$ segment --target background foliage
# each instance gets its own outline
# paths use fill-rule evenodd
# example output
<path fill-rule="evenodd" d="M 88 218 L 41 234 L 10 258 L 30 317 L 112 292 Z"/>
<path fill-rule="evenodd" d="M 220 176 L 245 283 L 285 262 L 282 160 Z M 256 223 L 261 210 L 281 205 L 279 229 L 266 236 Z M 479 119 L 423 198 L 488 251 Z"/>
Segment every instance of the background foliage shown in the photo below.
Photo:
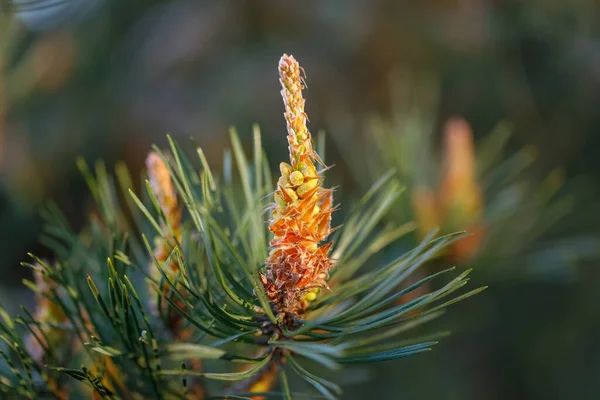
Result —
<path fill-rule="evenodd" d="M 342 186 L 340 196 L 356 199 L 364 182 L 372 181 L 371 170 L 361 168 L 362 158 L 347 155 L 348 143 L 374 143 L 366 123 L 374 113 L 388 121 L 397 110 L 394 98 L 399 81 L 432 80 L 439 95 L 435 106 L 422 112 L 429 116 L 435 151 L 444 122 L 456 114 L 470 122 L 477 139 L 484 137 L 501 121 L 508 121 L 514 129 L 505 153 L 510 155 L 531 144 L 539 155 L 529 174 L 537 183 L 557 167 L 564 168 L 565 180 L 561 195 L 574 196 L 573 210 L 551 234 L 595 245 L 598 217 L 592 206 L 597 202 L 599 119 L 599 7 L 596 2 L 437 0 L 409 2 L 387 0 L 287 3 L 272 1 L 138 1 L 131 4 L 109 0 L 89 2 L 70 0 L 58 2 L 16 2 L 20 22 L 11 25 L 5 12 L 0 27 L 0 186 L 1 269 L 3 276 L 0 298 L 10 298 L 14 308 L 33 299 L 29 293 L 15 288 L 28 271 L 17 266 L 27 250 L 44 255 L 36 240 L 39 229 L 38 208 L 43 198 L 54 197 L 75 227 L 80 225 L 90 204 L 73 160 L 79 154 L 90 160 L 104 158 L 109 166 L 121 158 L 136 171 L 152 142 L 165 146 L 164 133 L 197 137 L 212 165 L 219 164 L 229 124 L 249 134 L 252 122 L 261 123 L 267 155 L 285 153 L 285 145 L 280 139 L 284 131 L 274 65 L 280 54 L 287 51 L 299 57 L 308 71 L 307 108 L 313 130 L 324 128 L 334 140 L 328 140 L 328 161 L 337 165 L 327 179 Z M 588 259 L 565 275 L 547 275 L 546 263 L 558 259 L 551 253 L 543 257 L 527 257 L 511 261 L 511 270 L 541 270 L 536 279 L 507 276 L 474 301 L 457 305 L 453 314 L 468 316 L 467 320 L 445 316 L 438 328 L 458 331 L 433 353 L 348 374 L 348 382 L 373 380 L 346 392 L 359 398 L 375 388 L 388 395 L 399 392 L 410 398 L 594 398 L 600 389 L 596 377 L 600 371 L 600 350 L 595 339 L 599 330 L 597 261 Z M 250 149 L 249 135 L 240 139 Z M 436 384 L 422 385 L 424 377 Z"/>

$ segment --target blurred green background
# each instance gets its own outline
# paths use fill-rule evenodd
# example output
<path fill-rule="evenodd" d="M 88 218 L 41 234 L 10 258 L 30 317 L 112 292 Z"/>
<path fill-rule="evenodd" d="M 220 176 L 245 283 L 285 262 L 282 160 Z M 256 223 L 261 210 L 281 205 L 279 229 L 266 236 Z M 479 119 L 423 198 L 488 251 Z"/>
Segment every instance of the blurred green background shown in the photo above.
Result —
<path fill-rule="evenodd" d="M 274 163 L 287 151 L 276 67 L 282 52 L 295 55 L 307 72 L 307 111 L 312 132 L 327 131 L 327 163 L 336 165 L 327 178 L 330 185 L 342 185 L 337 195 L 343 206 L 372 182 L 379 169 L 393 167 L 376 143 L 373 120 L 391 121 L 383 133 L 390 140 L 403 135 L 430 135 L 430 152 L 440 152 L 445 122 L 458 115 L 469 123 L 479 144 L 504 120 L 512 127 L 504 152 L 506 160 L 524 148 L 534 149 L 535 159 L 527 169 L 528 193 L 511 199 L 511 191 L 484 191 L 485 203 L 518 204 L 537 192 L 540 183 L 559 167 L 563 181 L 557 194 L 570 200 L 568 211 L 540 235 L 527 235 L 538 226 L 519 216 L 504 220 L 509 232 L 493 239 L 493 254 L 482 247 L 476 259 L 463 262 L 474 267 L 476 284 L 490 284 L 490 290 L 458 306 L 436 324 L 455 333 L 429 354 L 382 364 L 370 370 L 350 370 L 341 374 L 346 398 L 483 399 L 595 399 L 600 397 L 600 312 L 600 271 L 597 267 L 600 231 L 598 181 L 600 174 L 600 3 L 595 0 L 424 0 L 417 2 L 390 0 L 284 1 L 4 0 L 0 22 L 0 299 L 14 308 L 32 297 L 18 286 L 26 271 L 18 266 L 28 250 L 50 257 L 36 241 L 42 224 L 38 213 L 45 200 L 54 198 L 76 227 L 84 223 L 88 196 L 74 163 L 79 154 L 87 159 L 122 160 L 138 171 L 151 144 L 165 145 L 165 132 L 181 140 L 192 135 L 205 150 L 212 165 L 219 166 L 229 126 L 234 124 L 249 146 L 252 122 L 260 123 L 269 159 Z M 403 87 L 414 86 L 425 81 L 424 101 L 399 102 Z M 541 225 L 555 213 L 534 205 L 522 215 L 539 212 Z M 399 209 L 396 217 L 407 220 L 414 216 Z M 520 243 L 524 244 L 506 250 L 508 239 Z M 410 181 L 405 208 L 410 208 L 411 185 Z M 432 166 L 420 163 L 415 174 Z M 486 269 L 506 272 L 487 275 Z M 412 124 L 415 114 L 422 125 Z"/>

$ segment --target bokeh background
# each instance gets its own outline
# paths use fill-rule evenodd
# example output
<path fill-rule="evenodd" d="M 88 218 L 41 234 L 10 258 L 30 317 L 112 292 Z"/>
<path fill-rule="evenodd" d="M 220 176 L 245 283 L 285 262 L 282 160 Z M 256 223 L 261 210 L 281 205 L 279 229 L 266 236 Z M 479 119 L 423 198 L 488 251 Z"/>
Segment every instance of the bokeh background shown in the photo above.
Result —
<path fill-rule="evenodd" d="M 142 0 L 3 0 L 0 23 L 0 301 L 13 308 L 30 301 L 30 295 L 18 286 L 27 271 L 18 265 L 28 251 L 50 257 L 36 241 L 41 228 L 40 208 L 49 198 L 58 203 L 74 226 L 84 224 L 88 196 L 74 162 L 78 155 L 90 160 L 125 161 L 134 171 L 140 169 L 151 144 L 165 145 L 165 132 L 183 141 L 191 135 L 204 148 L 210 163 L 217 168 L 232 124 L 249 146 L 253 122 L 260 124 L 269 158 L 276 161 L 286 152 L 285 127 L 277 77 L 277 61 L 283 52 L 293 54 L 308 72 L 307 107 L 311 130 L 327 132 L 327 163 L 336 165 L 328 178 L 331 185 L 341 185 L 338 198 L 349 205 L 385 167 L 399 167 L 389 153 L 418 154 L 424 144 L 408 141 L 399 147 L 381 145 L 381 135 L 392 142 L 407 135 L 427 137 L 432 162 L 416 161 L 409 166 L 407 200 L 395 215 L 399 219 L 418 218 L 411 189 L 427 181 L 419 171 L 445 169 L 434 160 L 443 158 L 445 123 L 458 115 L 470 124 L 476 143 L 483 143 L 501 122 L 511 127 L 501 157 L 490 169 L 502 171 L 503 161 L 518 158 L 525 147 L 532 160 L 518 170 L 518 177 L 491 191 L 482 181 L 477 186 L 488 203 L 505 210 L 488 221 L 487 233 L 498 223 L 507 226 L 473 257 L 460 261 L 473 268 L 475 284 L 490 284 L 488 291 L 455 307 L 436 326 L 455 332 L 430 353 L 361 370 L 349 370 L 337 378 L 345 385 L 345 398 L 470 399 L 597 399 L 600 395 L 600 267 L 600 223 L 598 181 L 600 173 L 600 5 L 597 0 L 421 0 L 256 1 Z M 547 177 L 561 176 L 553 191 L 564 207 L 535 203 L 518 207 L 545 189 Z M 521 192 L 512 190 L 525 181 L 527 188 Z"/>

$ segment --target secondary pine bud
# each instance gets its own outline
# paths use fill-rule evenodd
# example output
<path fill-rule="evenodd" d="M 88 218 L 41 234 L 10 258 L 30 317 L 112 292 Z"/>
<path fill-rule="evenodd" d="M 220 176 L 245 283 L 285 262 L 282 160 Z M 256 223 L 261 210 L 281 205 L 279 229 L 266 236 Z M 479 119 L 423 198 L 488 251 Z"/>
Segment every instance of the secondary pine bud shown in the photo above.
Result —
<path fill-rule="evenodd" d="M 172 283 L 177 279 L 180 271 L 179 265 L 173 256 L 167 265 L 166 263 L 175 246 L 181 242 L 181 223 L 182 209 L 178 201 L 176 191 L 167 166 L 159 155 L 154 152 L 150 152 L 147 157 L 146 162 L 149 183 L 153 194 L 156 198 L 160 208 L 165 217 L 165 221 L 161 221 L 162 236 L 156 237 L 154 245 L 154 255 L 156 259 L 162 266 L 166 275 Z M 171 310 L 168 314 L 169 319 L 168 323 L 170 331 L 178 338 L 185 338 L 189 333 L 180 329 L 183 319 L 180 314 Z M 162 275 L 157 267 L 152 263 L 149 267 L 150 275 L 156 283 L 162 281 Z M 160 305 L 156 303 L 156 296 L 152 295 L 150 302 L 151 309 L 158 314 L 158 307 L 167 308 L 167 302 L 163 300 Z M 172 288 L 166 281 L 161 289 L 164 297 L 168 296 Z M 184 310 L 186 305 L 181 304 L 180 299 L 174 299 L 175 303 Z"/>

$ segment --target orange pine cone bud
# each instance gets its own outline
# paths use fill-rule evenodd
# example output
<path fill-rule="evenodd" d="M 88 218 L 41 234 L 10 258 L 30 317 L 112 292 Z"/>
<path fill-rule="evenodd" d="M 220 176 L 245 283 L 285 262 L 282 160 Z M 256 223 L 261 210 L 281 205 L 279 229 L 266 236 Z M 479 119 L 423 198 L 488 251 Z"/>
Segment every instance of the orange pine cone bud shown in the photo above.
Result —
<path fill-rule="evenodd" d="M 152 192 L 156 198 L 166 221 L 161 221 L 162 236 L 157 237 L 155 241 L 154 254 L 159 263 L 163 264 L 163 269 L 168 278 L 174 282 L 179 272 L 179 266 L 176 260 L 172 260 L 168 265 L 164 265 L 168 259 L 175 245 L 181 241 L 180 225 L 182 214 L 182 209 L 179 204 L 174 186 L 168 169 L 161 157 L 155 152 L 150 152 L 146 159 L 149 182 Z M 184 320 L 179 313 L 169 311 L 169 329 L 180 339 L 185 338 L 189 332 L 182 331 L 180 327 Z M 150 276 L 157 282 L 161 281 L 162 275 L 156 266 L 152 264 L 150 268 Z M 163 295 L 167 297 L 171 287 L 166 281 L 162 289 Z M 156 297 L 152 296 L 150 301 L 152 310 L 157 313 Z M 174 299 L 180 308 L 185 309 L 184 304 L 178 299 Z M 161 309 L 166 307 L 166 301 L 160 305 Z"/>
<path fill-rule="evenodd" d="M 155 152 L 150 152 L 146 159 L 146 165 L 148 170 L 148 174 L 150 186 L 154 195 L 157 199 L 160 207 L 165 215 L 167 223 L 172 230 L 177 234 L 179 229 L 179 225 L 181 220 L 181 208 L 179 207 L 176 193 L 169 171 L 167 167 L 159 155 Z"/>
<path fill-rule="evenodd" d="M 484 234 L 485 229 L 482 223 L 482 216 L 484 208 L 483 194 L 477 181 L 476 170 L 476 162 L 473 135 L 469 125 L 464 119 L 454 118 L 448 121 L 445 127 L 445 145 L 444 176 L 441 184 L 439 197 L 440 205 L 444 212 L 446 223 L 451 229 L 465 229 L 473 235 L 454 244 L 452 249 L 454 259 L 458 261 L 467 260 L 473 257 L 480 247 Z"/>
<path fill-rule="evenodd" d="M 447 122 L 444 133 L 445 144 L 444 149 L 444 175 L 440 191 L 440 201 L 449 213 L 456 208 L 470 216 L 476 216 L 482 209 L 482 195 L 477 182 L 475 153 L 472 132 L 468 123 L 464 119 L 454 118 Z"/>
<path fill-rule="evenodd" d="M 261 277 L 271 300 L 281 313 L 295 315 L 303 313 L 306 303 L 303 299 L 312 289 L 326 287 L 328 272 L 335 264 L 328 256 L 331 243 L 320 245 L 331 233 L 331 214 L 334 210 L 333 205 L 332 190 L 320 187 L 324 178 L 317 171 L 315 163 L 323 164 L 312 148 L 312 137 L 306 126 L 305 101 L 302 95 L 304 84 L 299 64 L 293 57 L 283 54 L 279 64 L 279 71 L 287 125 L 290 160 L 290 164 L 280 163 L 281 176 L 277 184 L 269 227 L 274 236 L 270 243 L 270 254 L 266 263 L 266 274 Z"/>

